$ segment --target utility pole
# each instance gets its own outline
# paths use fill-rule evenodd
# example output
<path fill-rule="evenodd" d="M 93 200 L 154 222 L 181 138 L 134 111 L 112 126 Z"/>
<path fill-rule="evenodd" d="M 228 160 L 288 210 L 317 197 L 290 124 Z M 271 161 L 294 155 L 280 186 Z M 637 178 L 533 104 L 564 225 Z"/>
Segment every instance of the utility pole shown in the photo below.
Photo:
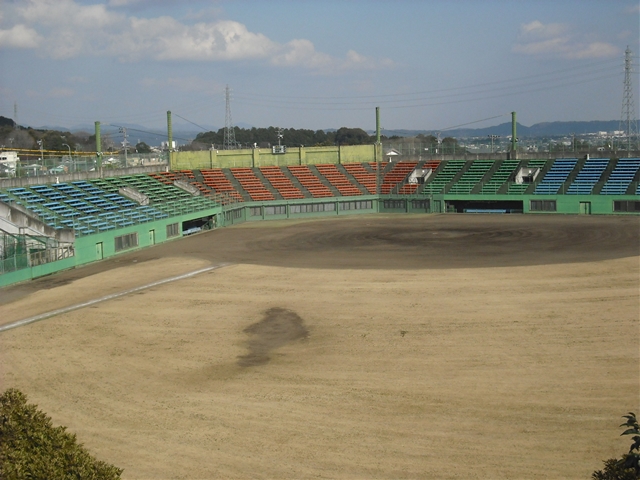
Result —
<path fill-rule="evenodd" d="M 496 135 L 492 134 L 487 136 L 491 139 L 491 152 L 493 155 L 494 151 L 494 140 L 500 138 L 500 135 Z"/>
<path fill-rule="evenodd" d="M 123 140 L 122 144 L 124 148 L 125 160 L 125 168 L 129 167 L 128 166 L 127 153 L 128 140 L 127 142 L 127 132 L 125 127 L 119 127 L 119 132 L 123 134 L 123 136 L 124 140 Z"/>
<path fill-rule="evenodd" d="M 625 51 L 625 69 L 624 88 L 621 117 L 619 130 L 624 130 L 627 135 L 627 151 L 631 152 L 633 138 L 637 141 L 638 135 L 638 128 L 633 95 L 632 78 L 632 53 L 628 45 Z"/>

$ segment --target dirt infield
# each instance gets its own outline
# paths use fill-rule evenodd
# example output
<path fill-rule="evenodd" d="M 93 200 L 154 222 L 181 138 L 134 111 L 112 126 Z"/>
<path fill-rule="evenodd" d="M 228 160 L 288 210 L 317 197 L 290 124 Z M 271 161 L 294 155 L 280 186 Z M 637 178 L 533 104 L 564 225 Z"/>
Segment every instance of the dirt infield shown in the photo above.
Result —
<path fill-rule="evenodd" d="M 638 408 L 639 383 L 640 219 L 633 217 L 434 215 L 388 216 L 369 215 L 350 218 L 244 224 L 153 247 L 0 291 L 0 324 L 218 263 L 229 262 L 230 266 L 126 296 L 0 334 L 0 387 L 19 387 L 58 423 L 67 425 L 94 454 L 125 469 L 125 478 L 587 478 L 608 457 L 621 454 L 628 446 L 617 430 L 621 414 Z"/>

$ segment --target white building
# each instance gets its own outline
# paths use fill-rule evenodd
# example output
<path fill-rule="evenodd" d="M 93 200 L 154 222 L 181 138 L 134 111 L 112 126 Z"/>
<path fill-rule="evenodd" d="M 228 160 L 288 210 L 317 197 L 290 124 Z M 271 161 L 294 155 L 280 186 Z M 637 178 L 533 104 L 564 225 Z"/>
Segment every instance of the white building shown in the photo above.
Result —
<path fill-rule="evenodd" d="M 0 165 L 4 169 L 11 169 L 15 171 L 17 164 L 20 160 L 16 151 L 4 151 L 0 153 Z"/>

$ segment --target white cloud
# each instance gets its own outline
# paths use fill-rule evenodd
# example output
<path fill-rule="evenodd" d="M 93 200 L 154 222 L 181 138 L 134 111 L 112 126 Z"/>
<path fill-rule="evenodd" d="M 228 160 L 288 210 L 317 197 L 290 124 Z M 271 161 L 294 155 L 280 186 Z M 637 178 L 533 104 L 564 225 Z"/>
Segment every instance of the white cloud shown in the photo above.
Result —
<path fill-rule="evenodd" d="M 0 48 L 22 48 L 31 49 L 36 48 L 40 45 L 42 38 L 38 35 L 36 31 L 23 25 L 18 24 L 7 30 L 0 30 Z"/>
<path fill-rule="evenodd" d="M 301 65 L 312 69 L 327 68 L 332 64 L 333 58 L 326 54 L 316 51 L 314 45 L 310 41 L 302 39 L 297 39 L 289 42 L 280 48 L 277 54 L 273 56 L 271 60 L 274 65 L 285 66 Z"/>
<path fill-rule="evenodd" d="M 546 25 L 537 20 L 521 26 L 520 33 L 520 37 L 539 38 L 549 38 L 556 37 L 563 34 L 567 31 L 566 25 L 555 23 Z"/>
<path fill-rule="evenodd" d="M 612 57 L 618 54 L 618 48 L 608 43 L 603 42 L 583 40 L 580 36 L 572 33 L 568 25 L 556 23 L 546 24 L 536 20 L 526 24 L 521 25 L 517 43 L 511 48 L 514 53 L 536 56 L 550 56 L 571 59 L 578 59 Z"/>
<path fill-rule="evenodd" d="M 137 0 L 110 0 L 107 2 L 109 6 L 117 7 L 126 6 L 138 3 L 140 2 Z"/>
<path fill-rule="evenodd" d="M 572 53 L 574 58 L 596 58 L 613 57 L 619 55 L 619 49 L 615 46 L 608 43 L 600 42 L 594 42 L 584 45 L 580 48 L 575 49 Z"/>
<path fill-rule="evenodd" d="M 249 32 L 245 25 L 232 21 L 220 21 L 213 24 L 201 23 L 191 26 L 182 25 L 176 22 L 167 37 L 162 39 L 161 48 L 156 55 L 157 60 L 234 60 L 254 58 L 266 58 L 277 49 L 277 45 L 262 34 Z M 154 19 L 147 22 L 154 22 Z"/>
<path fill-rule="evenodd" d="M 306 39 L 295 39 L 283 44 L 274 41 L 260 33 L 249 31 L 245 25 L 236 21 L 224 20 L 187 24 L 167 16 L 144 18 L 125 15 L 109 8 L 140 3 L 136 0 L 111 0 L 106 4 L 82 5 L 72 0 L 26 0 L 14 9 L 13 16 L 24 23 L 16 25 L 10 30 L 0 30 L 0 46 L 30 48 L 39 47 L 42 54 L 57 59 L 64 59 L 86 55 L 114 57 L 126 62 L 133 62 L 145 59 L 160 61 L 218 61 L 261 60 L 276 66 L 299 67 L 332 73 L 349 69 L 370 69 L 389 64 L 389 60 L 377 61 L 351 50 L 341 59 L 317 51 L 312 42 Z"/>

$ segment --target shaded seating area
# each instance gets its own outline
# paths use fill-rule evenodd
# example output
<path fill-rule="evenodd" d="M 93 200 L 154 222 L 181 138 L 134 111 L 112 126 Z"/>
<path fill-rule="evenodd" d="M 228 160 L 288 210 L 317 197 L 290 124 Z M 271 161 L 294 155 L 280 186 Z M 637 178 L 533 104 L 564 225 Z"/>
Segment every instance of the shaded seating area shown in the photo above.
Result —
<path fill-rule="evenodd" d="M 143 207 L 120 195 L 98 187 L 95 183 L 86 181 L 75 181 L 77 182 L 42 185 L 21 188 L 9 189 L 8 196 L 12 196 L 15 202 L 22 205 L 47 225 L 57 229 L 64 228 L 73 228 L 78 236 L 86 235 L 97 232 L 113 229 L 166 217 L 164 213 L 152 207 Z"/>
<path fill-rule="evenodd" d="M 179 188 L 155 179 L 148 175 L 142 174 L 130 176 L 113 177 L 82 181 L 37 185 L 26 187 L 12 188 L 0 194 L 3 201 L 21 205 L 49 226 L 57 229 L 66 228 L 74 228 L 77 237 L 103 231 L 116 229 L 182 214 L 205 210 L 215 207 L 216 203 L 202 196 L 194 196 Z M 118 193 L 121 187 L 130 187 L 147 196 L 153 202 L 149 205 L 141 205 Z M 172 176 L 167 176 L 162 179 L 170 180 Z"/>

